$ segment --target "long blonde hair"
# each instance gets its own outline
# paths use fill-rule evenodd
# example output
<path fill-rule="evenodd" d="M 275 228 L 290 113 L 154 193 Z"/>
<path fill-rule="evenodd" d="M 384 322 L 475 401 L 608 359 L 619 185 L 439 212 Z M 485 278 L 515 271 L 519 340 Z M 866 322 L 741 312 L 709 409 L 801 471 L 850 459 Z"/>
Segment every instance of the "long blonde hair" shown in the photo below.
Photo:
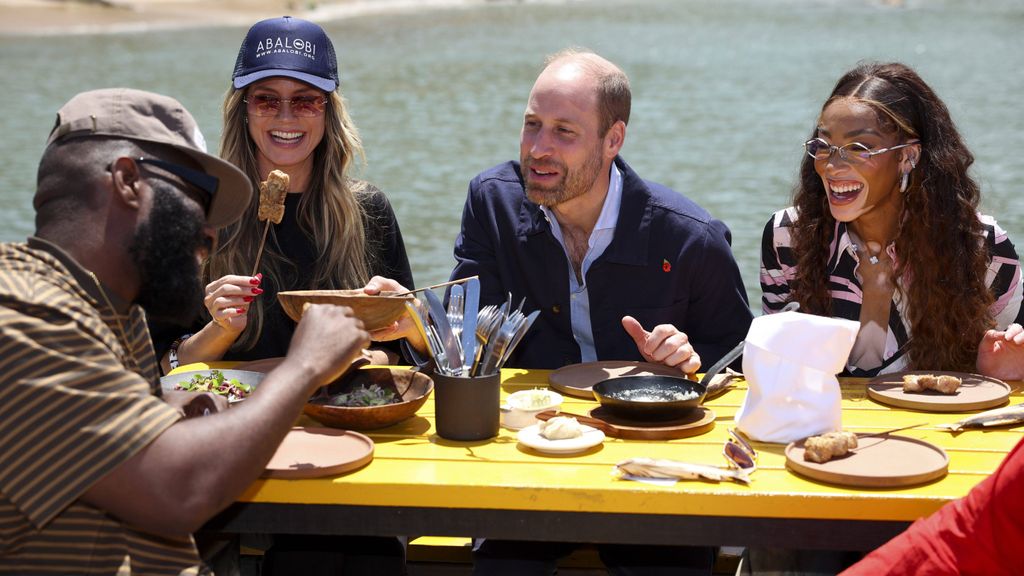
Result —
<path fill-rule="evenodd" d="M 310 289 L 356 288 L 365 285 L 370 276 L 370 264 L 364 227 L 364 211 L 357 196 L 366 193 L 365 182 L 354 180 L 347 175 L 355 157 L 365 164 L 365 157 L 358 131 L 348 114 L 343 97 L 335 90 L 329 94 L 325 113 L 325 131 L 323 139 L 314 151 L 314 166 L 309 189 L 303 192 L 297 208 L 297 217 L 300 228 L 312 241 L 317 252 L 315 269 L 310 272 Z M 203 268 L 205 282 L 230 274 L 248 274 L 254 262 L 264 226 L 258 219 L 258 195 L 254 195 L 246 212 L 239 221 L 221 231 L 219 246 Z M 257 187 L 261 179 L 258 169 L 256 145 L 248 133 L 245 90 L 231 87 L 226 95 L 223 108 L 224 126 L 221 142 L 221 156 L 244 171 Z M 247 327 L 232 346 L 232 350 L 248 350 L 254 346 L 261 333 L 267 308 L 279 305 L 257 297 L 249 307 Z M 266 288 L 271 287 L 274 293 L 285 288 L 279 284 L 286 259 L 267 238 L 260 266 Z"/>

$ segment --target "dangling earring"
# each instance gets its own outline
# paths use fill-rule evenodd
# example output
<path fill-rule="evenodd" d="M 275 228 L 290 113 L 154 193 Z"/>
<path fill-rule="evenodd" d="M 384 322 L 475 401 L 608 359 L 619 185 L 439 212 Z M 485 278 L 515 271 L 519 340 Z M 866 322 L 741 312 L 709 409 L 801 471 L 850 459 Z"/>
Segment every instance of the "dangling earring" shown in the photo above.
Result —
<path fill-rule="evenodd" d="M 901 193 L 905 193 L 907 189 L 910 171 L 916 168 L 916 164 L 913 158 L 908 159 L 911 167 L 912 168 L 908 171 L 903 172 L 901 181 L 900 190 Z"/>

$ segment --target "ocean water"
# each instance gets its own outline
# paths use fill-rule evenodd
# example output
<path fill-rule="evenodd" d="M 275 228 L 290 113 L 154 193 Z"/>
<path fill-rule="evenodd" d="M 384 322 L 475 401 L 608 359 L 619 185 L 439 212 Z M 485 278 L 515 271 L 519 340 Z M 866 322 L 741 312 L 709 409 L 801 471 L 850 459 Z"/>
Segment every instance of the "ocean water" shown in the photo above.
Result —
<path fill-rule="evenodd" d="M 568 46 L 587 46 L 622 66 L 632 80 L 633 111 L 622 156 L 644 177 L 667 185 L 696 200 L 731 227 L 734 247 L 753 307 L 759 308 L 758 261 L 761 230 L 772 212 L 788 205 L 806 137 L 837 77 L 861 60 L 903 61 L 915 67 L 946 102 L 976 157 L 973 175 L 983 184 L 983 211 L 994 215 L 1019 243 L 1024 242 L 1024 202 L 1013 200 L 1024 187 L 1024 116 L 1019 100 L 1024 90 L 1024 1 L 907 0 L 903 3 L 845 0 L 625 0 L 554 3 L 488 3 L 477 6 L 369 16 L 323 23 L 337 46 L 344 94 L 364 140 L 369 162 L 362 175 L 386 190 L 396 209 L 419 286 L 444 281 L 453 266 L 452 250 L 468 182 L 477 172 L 518 155 L 518 134 L 526 98 L 545 55 Z M 105 35 L 0 37 L 0 74 L 6 84 L 0 157 L 0 241 L 21 240 L 34 229 L 31 203 L 37 163 L 57 108 L 77 91 L 105 86 L 130 86 L 174 95 L 196 116 L 213 150 L 220 137 L 220 109 L 244 27 Z"/>

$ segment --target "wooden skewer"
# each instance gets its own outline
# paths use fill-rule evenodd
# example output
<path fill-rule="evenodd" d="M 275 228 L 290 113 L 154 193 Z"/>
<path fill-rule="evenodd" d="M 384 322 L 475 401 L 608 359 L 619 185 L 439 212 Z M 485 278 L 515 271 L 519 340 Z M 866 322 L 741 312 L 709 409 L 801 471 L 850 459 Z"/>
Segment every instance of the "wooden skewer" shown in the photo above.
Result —
<path fill-rule="evenodd" d="M 258 249 L 258 251 L 251 276 L 255 276 L 259 270 L 259 265 L 271 222 L 270 220 L 266 220 L 264 230 Z"/>
<path fill-rule="evenodd" d="M 479 278 L 475 275 L 473 276 L 467 277 L 447 282 L 441 283 L 404 292 L 393 294 L 392 297 L 404 296 L 427 290 L 432 290 L 441 287 L 463 283 L 473 278 Z"/>

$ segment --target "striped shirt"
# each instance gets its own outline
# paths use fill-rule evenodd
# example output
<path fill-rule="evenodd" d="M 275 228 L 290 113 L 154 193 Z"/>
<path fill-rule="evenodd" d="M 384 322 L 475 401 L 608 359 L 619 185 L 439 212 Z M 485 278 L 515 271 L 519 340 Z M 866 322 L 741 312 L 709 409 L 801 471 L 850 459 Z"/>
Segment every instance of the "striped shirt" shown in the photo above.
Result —
<path fill-rule="evenodd" d="M 91 486 L 147 445 L 182 416 L 159 397 L 157 367 L 141 307 L 125 303 L 101 288 L 94 276 L 56 246 L 32 237 L 27 244 L 0 244 L 0 573 L 33 574 L 197 574 L 200 566 L 193 539 L 174 541 L 134 530 L 103 511 L 78 500 Z"/>
<path fill-rule="evenodd" d="M 995 299 L 990 309 L 998 329 L 1004 329 L 1012 323 L 1024 321 L 1022 306 L 1022 276 L 1019 258 L 1005 231 L 998 226 L 993 218 L 979 214 L 984 230 L 984 238 L 991 258 L 985 281 Z M 760 283 L 763 291 L 762 302 L 763 313 L 769 314 L 780 311 L 790 297 L 790 283 L 796 276 L 796 257 L 792 249 L 791 228 L 797 217 L 796 207 L 791 207 L 775 213 L 765 228 L 762 240 Z M 845 223 L 837 221 L 829 251 L 829 282 L 834 317 L 859 321 L 862 298 L 861 283 L 856 271 L 859 261 L 856 248 Z M 847 363 L 847 373 L 856 376 L 873 376 L 907 369 L 909 358 L 906 354 L 911 335 L 910 326 L 906 321 L 907 305 L 899 290 L 895 290 L 885 339 L 881 366 L 858 366 L 853 363 Z M 894 263 L 898 262 L 893 244 L 886 251 Z"/>

